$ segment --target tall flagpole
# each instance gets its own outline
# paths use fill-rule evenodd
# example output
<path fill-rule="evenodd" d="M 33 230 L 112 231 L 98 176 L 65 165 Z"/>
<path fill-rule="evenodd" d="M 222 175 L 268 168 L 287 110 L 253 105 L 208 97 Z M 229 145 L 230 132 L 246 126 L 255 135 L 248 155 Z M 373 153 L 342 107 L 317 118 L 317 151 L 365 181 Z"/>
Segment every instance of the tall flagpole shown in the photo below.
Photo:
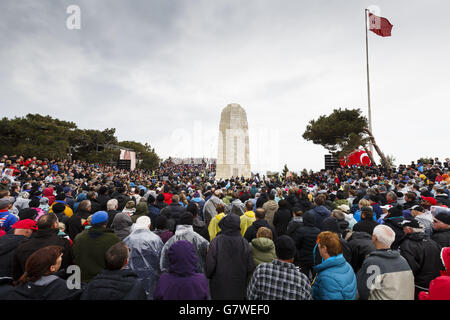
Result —
<path fill-rule="evenodd" d="M 368 102 L 368 115 L 369 129 L 373 135 L 372 126 L 371 110 L 370 95 L 370 91 L 369 70 L 369 65 L 368 44 L 368 26 L 367 19 L 369 10 L 365 8 L 365 20 L 366 50 L 366 56 L 367 76 L 367 82 Z M 370 144 L 370 151 L 373 156 L 373 145 L 371 141 Z"/>

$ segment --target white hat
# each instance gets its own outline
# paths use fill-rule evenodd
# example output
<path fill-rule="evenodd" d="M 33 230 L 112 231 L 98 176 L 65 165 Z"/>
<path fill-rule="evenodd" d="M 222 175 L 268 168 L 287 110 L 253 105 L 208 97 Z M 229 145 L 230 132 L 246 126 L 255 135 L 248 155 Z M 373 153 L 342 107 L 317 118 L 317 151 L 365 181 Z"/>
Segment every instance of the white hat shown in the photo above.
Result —
<path fill-rule="evenodd" d="M 135 230 L 138 229 L 148 229 L 150 224 L 151 224 L 151 219 L 147 216 L 140 216 L 136 221 L 134 228 Z"/>

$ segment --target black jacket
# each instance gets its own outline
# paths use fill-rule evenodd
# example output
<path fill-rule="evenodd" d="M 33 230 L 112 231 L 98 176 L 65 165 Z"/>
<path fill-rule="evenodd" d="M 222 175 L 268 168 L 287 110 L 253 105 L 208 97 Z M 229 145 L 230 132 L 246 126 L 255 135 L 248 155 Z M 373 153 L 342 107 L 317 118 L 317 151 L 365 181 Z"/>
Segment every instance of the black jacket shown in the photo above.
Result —
<path fill-rule="evenodd" d="M 315 226 L 316 222 L 316 216 L 312 211 L 308 211 L 303 214 L 303 225 L 297 228 L 293 237 L 296 245 L 297 250 L 295 259 L 293 264 L 300 265 L 314 265 L 314 260 L 313 251 L 316 244 L 318 234 L 322 231 Z"/>
<path fill-rule="evenodd" d="M 440 194 L 435 197 L 437 201 L 438 204 L 441 203 L 447 206 L 448 207 L 450 207 L 450 200 L 447 194 Z"/>
<path fill-rule="evenodd" d="M 402 217 L 393 217 L 391 218 L 385 218 L 384 220 L 384 224 L 388 226 L 394 231 L 395 235 L 395 239 L 391 246 L 392 251 L 393 250 L 397 250 L 400 242 L 401 240 L 404 236 L 403 225 L 402 227 L 401 222 L 405 219 Z"/>
<path fill-rule="evenodd" d="M 256 208 L 262 208 L 262 207 L 266 201 L 267 202 L 269 200 L 267 194 L 268 193 L 262 193 L 258 198 L 256 202 Z"/>
<path fill-rule="evenodd" d="M 113 193 L 113 198 L 117 199 L 118 201 L 118 210 L 121 211 L 125 208 L 126 203 L 130 200 L 132 199 L 124 194 L 115 193 L 114 195 Z"/>
<path fill-rule="evenodd" d="M 107 228 L 111 228 L 112 223 L 116 214 L 120 212 L 121 211 L 115 210 L 109 210 L 108 212 L 107 210 L 108 216 Z M 153 220 L 152 223 L 153 225 Z"/>
<path fill-rule="evenodd" d="M 450 229 L 445 229 L 447 230 L 433 230 L 433 232 L 431 236 L 431 239 L 435 241 L 442 248 L 446 247 L 450 247 Z"/>
<path fill-rule="evenodd" d="M 104 270 L 89 282 L 81 297 L 81 300 L 146 300 L 147 296 L 143 287 L 137 275 L 134 271 L 126 269 L 122 269 L 120 270 Z"/>
<path fill-rule="evenodd" d="M 70 217 L 67 221 L 66 226 L 66 232 L 70 239 L 74 240 L 76 236 L 84 230 L 83 221 L 81 220 L 86 220 L 91 214 L 91 212 L 87 211 L 77 210 L 77 212 Z"/>
<path fill-rule="evenodd" d="M 208 229 L 205 223 L 197 218 L 193 220 L 193 230 L 204 238 L 209 242 L 210 241 L 210 237 Z"/>
<path fill-rule="evenodd" d="M 100 210 L 105 211 L 107 210 L 107 202 L 111 199 L 108 195 L 104 194 L 102 195 L 98 195 L 97 199 L 96 199 L 99 206 Z"/>
<path fill-rule="evenodd" d="M 211 298 L 216 300 L 220 299 L 233 300 L 243 300 L 246 296 L 246 289 L 247 281 L 254 267 L 254 262 L 249 243 L 241 237 L 240 228 L 240 217 L 234 214 L 229 214 L 222 219 L 219 223 L 221 230 L 211 243 L 206 257 L 205 272 L 206 276 L 210 279 L 210 284 Z"/>
<path fill-rule="evenodd" d="M 286 231 L 286 235 L 287 235 L 294 239 L 294 235 L 296 231 L 299 227 L 303 226 L 303 220 L 302 218 L 298 219 L 293 217 L 291 221 L 288 224 Z"/>
<path fill-rule="evenodd" d="M 154 206 L 160 209 L 161 210 L 169 205 L 163 201 L 162 202 L 156 201 L 155 202 Z"/>
<path fill-rule="evenodd" d="M 272 232 L 273 237 L 273 241 L 276 242 L 277 236 L 277 234 L 275 228 L 270 225 L 269 224 L 266 219 L 260 219 L 262 220 L 257 220 L 252 223 L 247 229 L 244 235 L 244 238 L 250 243 L 256 236 L 257 232 L 260 227 L 264 227 L 269 228 Z"/>
<path fill-rule="evenodd" d="M 6 300 L 78 300 L 83 292 L 82 288 L 80 289 L 69 289 L 66 281 L 54 275 L 42 277 L 42 278 L 35 282 L 28 282 L 24 284 L 21 284 L 15 287 L 11 287 L 6 296 L 0 298 Z"/>
<path fill-rule="evenodd" d="M 70 243 L 68 240 L 58 236 L 59 230 L 57 229 L 49 229 L 45 230 L 39 230 L 32 235 L 30 239 L 25 241 L 18 246 L 14 253 L 13 260 L 13 277 L 15 281 L 25 272 L 25 264 L 28 257 L 36 251 L 46 246 L 55 245 L 63 247 L 63 252 L 61 269 L 65 269 L 73 263 L 73 256 Z"/>
<path fill-rule="evenodd" d="M 416 293 L 421 290 L 425 290 L 417 287 L 418 286 L 422 288 L 428 288 L 431 280 L 435 279 L 436 277 L 440 276 L 440 270 L 443 270 L 443 266 L 440 257 L 441 248 L 436 242 L 428 238 L 425 233 L 419 232 L 407 234 L 401 239 L 399 246 L 400 253 L 407 261 L 414 275 L 416 289 Z"/>
<path fill-rule="evenodd" d="M 175 232 L 176 227 L 180 218 L 182 214 L 186 212 L 186 208 L 181 205 L 178 203 L 173 203 L 168 206 L 164 208 L 160 211 L 160 215 L 166 216 L 167 220 L 167 228 L 173 232 Z"/>
<path fill-rule="evenodd" d="M 300 208 L 301 206 L 301 200 L 298 195 L 292 194 L 291 194 L 287 196 L 285 200 L 286 200 L 290 209 L 292 209 L 295 207 Z M 306 211 L 302 210 L 303 208 L 299 209 L 303 212 L 305 212 Z"/>
<path fill-rule="evenodd" d="M 6 234 L 0 238 L 0 277 L 12 277 L 12 269 L 13 255 L 14 251 L 20 244 L 28 239 L 26 236 L 10 234 Z"/>
<path fill-rule="evenodd" d="M 374 218 L 370 218 L 368 219 L 361 219 L 360 222 L 356 223 L 353 227 L 353 231 L 358 232 L 365 232 L 371 235 L 373 234 L 373 230 L 378 224 L 377 222 L 372 219 Z"/>
<path fill-rule="evenodd" d="M 372 252 L 376 250 L 376 249 L 372 241 L 372 237 L 369 233 L 365 232 L 359 232 L 354 230 L 351 236 L 348 240 L 348 244 L 350 248 L 352 256 L 351 260 L 351 264 L 353 268 L 355 273 L 360 269 L 367 255 Z"/>
<path fill-rule="evenodd" d="M 287 208 L 283 209 L 280 209 L 275 212 L 273 222 L 276 231 L 278 236 L 285 235 L 287 231 L 287 227 L 293 216 L 291 210 Z"/>

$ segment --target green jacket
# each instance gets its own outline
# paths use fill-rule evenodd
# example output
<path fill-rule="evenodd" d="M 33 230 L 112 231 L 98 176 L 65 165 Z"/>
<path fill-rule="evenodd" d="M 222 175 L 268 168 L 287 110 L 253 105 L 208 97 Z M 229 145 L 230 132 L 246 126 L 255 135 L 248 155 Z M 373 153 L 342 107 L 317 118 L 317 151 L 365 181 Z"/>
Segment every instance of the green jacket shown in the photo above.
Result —
<path fill-rule="evenodd" d="M 263 237 L 259 237 L 261 238 L 256 238 L 252 240 L 250 245 L 253 256 L 255 267 L 262 263 L 268 263 L 272 261 L 277 258 L 275 250 L 275 246 L 273 241 L 271 239 Z"/>
<path fill-rule="evenodd" d="M 345 205 L 349 206 L 349 203 L 347 199 L 336 199 L 332 204 L 332 208 L 333 210 L 337 209 L 340 205 Z"/>
<path fill-rule="evenodd" d="M 94 278 L 105 266 L 104 258 L 107 251 L 110 247 L 121 240 L 113 233 L 113 231 L 102 226 L 93 226 L 77 235 L 74 240 L 74 243 L 72 248 L 75 262 L 81 269 L 81 282 L 88 282 Z"/>
<path fill-rule="evenodd" d="M 223 198 L 222 201 L 227 205 L 229 205 L 232 198 L 232 196 L 227 196 Z"/>
<path fill-rule="evenodd" d="M 144 216 L 148 216 L 148 208 L 147 204 L 142 202 L 137 205 L 135 213 L 131 216 L 131 219 L 133 223 L 136 223 L 136 221 L 139 217 Z"/>

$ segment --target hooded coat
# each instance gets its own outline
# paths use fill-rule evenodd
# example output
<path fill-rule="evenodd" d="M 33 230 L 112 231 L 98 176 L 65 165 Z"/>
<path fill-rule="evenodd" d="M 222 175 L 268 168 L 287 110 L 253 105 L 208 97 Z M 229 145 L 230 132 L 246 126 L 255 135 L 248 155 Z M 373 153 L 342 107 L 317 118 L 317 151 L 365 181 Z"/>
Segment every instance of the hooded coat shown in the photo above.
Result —
<path fill-rule="evenodd" d="M 246 231 L 247 231 L 248 227 L 250 227 L 256 219 L 255 217 L 255 213 L 252 211 L 246 211 L 244 214 L 239 217 L 240 219 L 240 225 L 241 235 L 244 236 Z"/>
<path fill-rule="evenodd" d="M 234 214 L 229 214 L 218 223 L 221 231 L 213 240 L 207 253 L 205 270 L 207 276 L 210 280 L 211 298 L 214 300 L 243 300 L 246 296 L 246 287 L 248 278 L 253 270 L 254 264 L 249 244 L 242 236 L 240 232 L 240 220 L 238 216 Z"/>
<path fill-rule="evenodd" d="M 417 295 L 420 290 L 428 289 L 429 285 L 432 280 L 440 275 L 440 271 L 443 267 L 440 257 L 441 248 L 437 243 L 427 237 L 424 232 L 413 232 L 415 233 L 406 234 L 404 238 L 400 241 L 399 249 L 401 254 L 407 261 L 414 275 Z"/>
<path fill-rule="evenodd" d="M 198 262 L 198 272 L 204 272 L 206 255 L 209 246 L 209 242 L 200 235 L 194 231 L 192 225 L 178 225 L 175 234 L 165 243 L 161 253 L 160 265 L 161 271 L 167 271 L 169 264 L 168 250 L 174 243 L 180 240 L 186 240 L 193 244 L 198 257 L 197 264 Z"/>
<path fill-rule="evenodd" d="M 147 203 L 143 202 L 141 202 L 136 206 L 136 210 L 134 214 L 131 217 L 132 222 L 135 223 L 138 218 L 142 216 L 148 216 L 148 207 Z"/>
<path fill-rule="evenodd" d="M 125 212 L 121 212 L 116 214 L 111 225 L 112 228 L 117 237 L 118 237 L 122 240 L 129 235 L 131 231 L 131 227 L 133 224 L 132 218 Z"/>
<path fill-rule="evenodd" d="M 226 208 L 226 212 L 229 214 L 232 213 L 239 216 L 243 215 L 245 212 L 245 206 L 243 202 L 239 199 L 235 199 L 231 201 L 230 206 L 229 204 Z"/>
<path fill-rule="evenodd" d="M 441 275 L 430 282 L 429 291 L 427 292 L 421 291 L 419 294 L 419 300 L 450 300 L 450 248 L 446 247 L 441 250 L 441 258 L 442 262 L 445 267 L 446 271 L 441 271 Z"/>
<path fill-rule="evenodd" d="M 307 211 L 307 212 L 314 213 L 316 217 L 315 222 L 315 226 L 321 230 L 323 229 L 323 228 L 322 224 L 325 219 L 331 216 L 331 212 L 325 206 L 319 205 L 321 206 L 317 206 L 312 209 Z"/>
<path fill-rule="evenodd" d="M 53 194 L 53 187 L 49 187 L 49 188 L 44 189 L 43 194 L 43 196 L 49 199 L 49 206 L 51 206 L 55 200 L 55 196 Z"/>
<path fill-rule="evenodd" d="M 173 232 L 174 232 L 178 223 L 179 219 L 180 218 L 182 214 L 186 212 L 186 208 L 180 204 L 178 203 L 171 203 L 171 204 L 165 207 L 160 211 L 160 215 L 165 216 L 167 219 L 167 228 Z"/>
<path fill-rule="evenodd" d="M 293 216 L 292 211 L 288 208 L 284 208 L 282 209 L 278 209 L 275 214 L 273 220 L 273 224 L 277 233 L 278 236 L 285 235 L 287 231 L 288 223 L 292 220 Z"/>
<path fill-rule="evenodd" d="M 433 233 L 430 238 L 440 245 L 441 248 L 450 247 L 450 229 L 445 229 L 441 230 L 433 230 Z"/>
<path fill-rule="evenodd" d="M 212 195 L 205 203 L 203 207 L 203 215 L 205 223 L 208 225 L 212 218 L 217 214 L 216 210 L 216 206 L 219 204 L 223 204 L 225 207 L 225 205 L 221 199 L 214 195 Z"/>
<path fill-rule="evenodd" d="M 372 252 L 376 250 L 376 249 L 372 241 L 372 236 L 365 232 L 353 232 L 347 242 L 351 250 L 351 264 L 356 274 L 361 267 L 366 257 Z"/>
<path fill-rule="evenodd" d="M 297 251 L 295 259 L 295 264 L 303 266 L 304 265 L 312 266 L 314 263 L 314 259 L 313 252 L 317 239 L 318 234 L 321 232 L 319 228 L 316 227 L 316 217 L 315 213 L 311 211 L 307 211 L 307 212 L 303 214 L 303 225 L 297 228 L 294 234 L 293 238 L 295 242 Z"/>
<path fill-rule="evenodd" d="M 262 207 L 264 209 L 265 213 L 265 218 L 269 225 L 274 226 L 273 222 L 274 218 L 274 216 L 279 207 L 276 201 L 272 200 L 269 200 L 265 202 Z"/>
<path fill-rule="evenodd" d="M 153 299 L 153 294 L 160 275 L 160 256 L 164 244 L 160 237 L 148 229 L 144 229 L 140 228 L 135 230 L 123 240 L 130 250 L 131 250 L 128 264 L 128 268 L 132 270 L 137 274 L 138 278 L 142 280 L 142 284 L 149 299 Z"/>
<path fill-rule="evenodd" d="M 209 299 L 209 293 L 208 282 L 204 274 L 197 272 L 198 258 L 194 247 L 189 241 L 183 240 L 179 240 L 172 245 L 168 250 L 168 272 L 164 272 L 160 277 L 153 296 L 154 300 L 205 300 Z"/>
<path fill-rule="evenodd" d="M 20 244 L 28 239 L 27 237 L 22 235 L 6 234 L 0 238 L 0 278 L 5 277 L 12 277 L 12 267 L 13 255 L 14 251 Z"/>
<path fill-rule="evenodd" d="M 225 215 L 225 213 L 219 213 L 221 214 L 217 214 L 210 222 L 208 226 L 208 230 L 210 238 L 210 241 L 212 241 L 220 231 L 219 224 L 219 223 L 221 220 Z"/>
<path fill-rule="evenodd" d="M 81 300 L 146 300 L 147 298 L 146 293 L 138 277 L 134 271 L 125 269 L 121 269 L 119 270 L 102 270 L 87 286 L 81 296 Z"/>
<path fill-rule="evenodd" d="M 273 260 L 277 258 L 275 248 L 275 244 L 271 239 L 263 237 L 259 237 L 252 240 L 250 246 L 254 262 L 255 268 L 262 263 L 269 263 L 273 261 Z"/>
<path fill-rule="evenodd" d="M 29 205 L 30 199 L 26 197 L 29 197 L 29 194 L 26 192 L 22 192 L 16 199 L 16 200 L 14 203 L 14 207 L 19 211 L 26 208 L 29 208 Z"/>
<path fill-rule="evenodd" d="M 80 297 L 83 291 L 82 289 L 69 289 L 66 281 L 54 275 L 42 276 L 39 280 L 32 282 L 28 282 L 11 288 L 5 297 L 0 297 L 0 299 L 11 300 L 78 300 Z"/>

